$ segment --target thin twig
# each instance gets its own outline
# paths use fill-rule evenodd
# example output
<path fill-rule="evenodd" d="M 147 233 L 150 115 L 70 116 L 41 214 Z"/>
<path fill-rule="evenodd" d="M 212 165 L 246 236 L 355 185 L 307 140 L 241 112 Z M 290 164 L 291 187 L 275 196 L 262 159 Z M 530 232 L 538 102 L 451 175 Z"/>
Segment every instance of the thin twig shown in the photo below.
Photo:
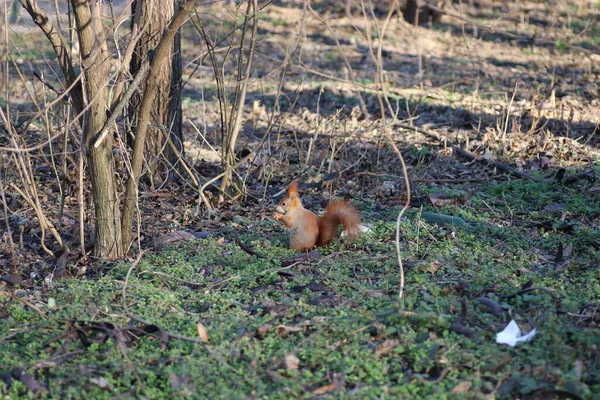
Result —
<path fill-rule="evenodd" d="M 11 187 L 20 194 L 27 203 L 32 207 L 38 218 L 41 230 L 41 246 L 49 255 L 54 256 L 54 254 L 51 250 L 46 247 L 45 242 L 45 230 L 49 229 L 58 243 L 60 247 L 64 247 L 62 239 L 60 235 L 57 231 L 52 223 L 48 220 L 43 212 L 42 213 L 41 207 L 38 202 L 32 199 L 17 186 L 11 183 Z"/>
<path fill-rule="evenodd" d="M 450 147 L 455 155 L 467 158 L 470 161 L 479 161 L 484 162 L 501 171 L 522 179 L 537 181 L 539 180 L 523 172 L 517 170 L 501 162 L 493 160 L 483 160 L 467 150 L 463 149 L 457 145 L 450 142 L 437 133 L 433 131 L 400 122 L 392 122 L 393 126 L 423 134 L 424 135 L 433 139 L 444 143 L 448 143 Z"/>
<path fill-rule="evenodd" d="M 240 132 L 244 106 L 246 98 L 252 64 L 257 37 L 258 23 L 258 7 L 257 0 L 248 0 L 244 23 L 244 27 L 240 40 L 240 56 L 238 60 L 238 82 L 235 93 L 235 98 L 230 120 L 228 125 L 226 154 L 224 158 L 225 166 L 225 174 L 221 183 L 220 197 L 219 201 L 223 201 L 223 195 L 227 190 L 232 170 L 231 165 L 235 158 L 235 146 Z M 244 73 L 242 78 L 242 67 L 244 60 L 242 56 L 247 24 L 252 20 L 252 28 L 248 53 L 245 59 L 245 68 Z M 251 5 L 253 14 L 250 16 L 250 11 Z"/>
<path fill-rule="evenodd" d="M 79 82 L 78 77 L 74 70 L 73 64 L 64 39 L 58 30 L 54 26 L 43 9 L 39 7 L 36 0 L 18 0 L 30 15 L 33 21 L 39 26 L 50 42 L 57 56 L 57 59 L 66 81 L 67 85 L 71 86 Z M 80 85 L 76 90 L 67 92 L 72 96 L 76 109 L 80 111 L 84 108 L 84 104 Z"/>
<path fill-rule="evenodd" d="M 146 73 L 150 65 L 147 59 L 145 60 L 140 67 L 136 76 L 126 91 L 122 96 L 117 104 L 115 104 L 110 117 L 106 122 L 102 130 L 98 133 L 97 138 L 94 143 L 94 148 L 98 148 L 109 132 L 111 127 L 115 124 L 117 119 L 121 116 L 123 109 L 128 105 L 131 98 L 136 91 L 143 79 L 147 78 Z"/>
<path fill-rule="evenodd" d="M 386 107 L 384 104 L 383 96 L 387 97 L 385 86 L 383 82 L 383 66 L 382 49 L 385 33 L 397 4 L 397 0 L 393 0 L 386 18 L 380 31 L 378 36 L 379 38 L 377 50 L 377 64 L 376 85 L 381 91 L 376 92 L 381 112 L 382 129 L 390 145 L 399 158 L 402 168 L 406 189 L 406 200 L 404 205 L 398 215 L 396 222 L 396 239 L 395 239 L 397 258 L 400 271 L 400 280 L 399 299 L 403 298 L 405 279 L 400 246 L 400 223 L 403 215 L 410 206 L 411 196 L 410 182 L 406 165 L 402 154 L 396 145 L 393 139 L 386 120 Z"/>
<path fill-rule="evenodd" d="M 13 278 L 16 284 L 20 282 L 20 276 L 18 272 L 16 252 L 12 236 L 12 231 L 8 220 L 9 210 L 6 199 L 4 187 L 3 183 L 3 179 L 0 179 L 0 194 L 2 199 L 2 203 L 4 211 L 4 219 L 5 223 L 6 231 L 8 238 L 11 255 L 11 259 L 13 270 Z M 0 153 L 0 168 L 4 165 L 3 155 Z"/>
<path fill-rule="evenodd" d="M 543 45 L 555 47 L 557 46 L 557 39 L 546 39 L 533 36 L 526 36 L 515 34 L 506 30 L 500 30 L 490 26 L 480 24 L 471 19 L 458 14 L 436 6 L 424 0 L 418 0 L 426 5 L 426 7 L 438 13 L 446 15 L 468 23 L 476 27 L 481 30 L 487 31 L 491 33 L 496 33 L 501 34 L 513 39 L 533 45 Z M 580 46 L 568 44 L 566 44 L 565 47 L 588 54 L 598 54 L 598 47 L 594 50 L 589 50 Z"/>

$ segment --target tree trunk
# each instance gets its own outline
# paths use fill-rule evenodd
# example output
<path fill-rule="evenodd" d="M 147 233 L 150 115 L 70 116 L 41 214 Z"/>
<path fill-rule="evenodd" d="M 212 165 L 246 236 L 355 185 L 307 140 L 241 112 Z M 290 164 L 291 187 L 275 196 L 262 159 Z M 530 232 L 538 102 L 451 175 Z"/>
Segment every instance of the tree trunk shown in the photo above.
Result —
<path fill-rule="evenodd" d="M 427 25 L 427 24 L 439 21 L 442 15 L 437 11 L 429 8 L 427 4 L 419 0 L 401 0 L 399 3 L 404 18 L 408 23 L 416 25 Z M 437 5 L 434 1 L 434 5 Z"/>
<path fill-rule="evenodd" d="M 109 134 L 96 149 L 90 145 L 107 120 L 107 81 L 109 74 L 109 56 L 102 26 L 99 5 L 96 1 L 84 0 L 71 0 L 80 47 L 82 63 L 83 79 L 79 82 L 65 42 L 60 33 L 54 26 L 44 10 L 39 7 L 36 0 L 18 0 L 47 37 L 53 47 L 65 79 L 65 86 L 70 88 L 70 96 L 77 114 L 86 110 L 81 122 L 83 132 L 82 143 L 83 150 L 81 154 L 87 154 L 96 218 L 94 256 L 101 258 L 120 258 L 123 254 L 121 235 L 121 221 L 115 179 L 115 171 L 112 153 L 113 136 Z"/>
<path fill-rule="evenodd" d="M 176 164 L 177 154 L 167 141 L 170 135 L 172 144 L 178 149 L 182 149 L 181 116 L 181 104 L 179 93 L 181 86 L 181 62 L 179 33 L 168 51 L 173 55 L 172 62 L 163 64 L 159 72 L 160 77 L 156 96 L 151 113 L 151 117 L 145 150 L 147 155 L 146 159 L 150 164 L 150 172 L 153 177 L 161 177 L 167 180 L 170 167 L 158 158 L 164 158 L 172 165 Z M 143 28 L 143 36 L 136 45 L 131 64 L 131 71 L 133 75 L 137 73 L 144 60 L 152 59 L 156 48 L 175 12 L 179 7 L 179 0 L 149 0 L 143 1 L 137 0 L 132 3 L 132 14 L 135 14 L 136 7 L 142 7 L 139 26 Z M 130 119 L 132 123 L 131 132 L 135 132 L 138 121 L 137 112 L 148 81 L 144 81 L 139 87 L 130 102 Z"/>
<path fill-rule="evenodd" d="M 172 67 L 170 84 L 169 105 L 166 125 L 168 128 L 171 142 L 175 149 L 168 145 L 165 151 L 165 155 L 172 165 L 178 165 L 178 153 L 183 156 L 182 109 L 181 93 L 182 87 L 182 68 L 180 28 L 176 34 L 173 43 Z M 180 7 L 180 0 L 174 0 L 174 5 L 176 12 Z"/>
<path fill-rule="evenodd" d="M 109 56 L 102 26 L 99 4 L 94 1 L 71 0 L 77 28 L 81 54 L 85 96 L 89 106 L 84 125 L 84 135 L 82 144 L 88 152 L 88 163 L 94 203 L 96 220 L 96 233 L 94 251 L 95 257 L 108 258 L 117 258 L 123 255 L 119 206 L 115 181 L 115 170 L 112 152 L 113 136 L 108 134 L 97 148 L 90 145 L 97 133 L 101 131 L 107 120 L 107 81 L 109 74 Z"/>
<path fill-rule="evenodd" d="M 38 7 L 36 0 L 18 0 L 29 13 L 34 21 L 42 30 L 52 44 L 56 53 L 77 112 L 85 111 L 82 120 L 82 154 L 87 155 L 96 219 L 96 231 L 94 255 L 100 258 L 121 258 L 132 241 L 132 222 L 137 203 L 137 189 L 142 169 L 143 154 L 148 130 L 155 139 L 153 143 L 154 155 L 168 145 L 165 140 L 170 125 L 176 127 L 180 139 L 181 113 L 181 103 L 178 97 L 181 86 L 181 62 L 178 48 L 173 61 L 173 42 L 179 47 L 178 30 L 188 17 L 198 0 L 189 0 L 179 6 L 180 0 L 165 2 L 158 0 L 139 1 L 146 17 L 140 25 L 146 34 L 137 50 L 135 70 L 144 73 L 150 68 L 145 85 L 139 89 L 137 102 L 130 105 L 130 115 L 140 120 L 132 128 L 136 135 L 132 157 L 132 174 L 127 177 L 122 214 L 120 214 L 112 150 L 114 138 L 107 128 L 109 104 L 107 88 L 112 57 L 109 53 L 101 20 L 100 3 L 96 0 L 71 0 L 80 47 L 82 80 L 76 75 L 64 41 L 43 10 Z M 170 98 L 177 98 L 169 110 Z M 175 146 L 181 145 L 181 140 L 172 140 Z M 174 14 L 175 4 L 181 9 Z M 100 132 L 109 133 L 98 138 Z M 172 68 L 176 78 L 172 79 Z"/>
<path fill-rule="evenodd" d="M 173 42 L 178 30 L 188 17 L 189 13 L 193 11 L 197 0 L 187 0 L 180 8 L 170 21 L 167 29 L 152 54 L 149 72 L 146 81 L 146 87 L 142 95 L 136 115 L 138 122 L 135 128 L 135 140 L 133 145 L 131 171 L 127 179 L 123 205 L 122 220 L 122 242 L 124 248 L 128 248 L 131 244 L 133 236 L 132 231 L 132 226 L 138 195 L 138 185 L 142 170 L 143 154 L 148 134 L 154 129 L 151 124 L 152 116 L 152 111 L 156 105 L 159 91 L 164 84 L 164 64 L 171 64 Z M 170 83 L 166 86 L 170 89 Z"/>

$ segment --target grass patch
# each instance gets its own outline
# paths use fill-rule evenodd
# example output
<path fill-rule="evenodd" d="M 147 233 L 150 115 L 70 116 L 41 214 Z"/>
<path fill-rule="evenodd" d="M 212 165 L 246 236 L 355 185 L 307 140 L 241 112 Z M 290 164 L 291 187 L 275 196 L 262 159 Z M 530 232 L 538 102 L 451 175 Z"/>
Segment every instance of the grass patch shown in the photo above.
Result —
<path fill-rule="evenodd" d="M 488 186 L 464 206 L 439 211 L 451 214 L 458 210 L 475 227 L 467 231 L 427 224 L 415 213 L 402 224 L 407 278 L 406 299 L 401 303 L 397 297 L 399 277 L 393 251 L 394 223 L 381 221 L 373 210 L 367 217 L 373 224 L 373 234 L 344 245 L 338 242 L 321 251 L 322 255 L 317 261 L 283 269 L 277 259 L 291 255 L 285 232 L 276 224 L 261 222 L 260 229 L 271 234 L 245 233 L 239 239 L 264 253 L 266 258 L 251 256 L 234 244 L 213 240 L 188 242 L 146 255 L 131 275 L 127 288 L 126 306 L 134 314 L 170 332 L 196 338 L 198 322 L 208 331 L 210 354 L 203 345 L 172 339 L 163 350 L 159 338 L 148 336 L 120 341 L 113 337 L 103 338 L 102 332 L 88 333 L 92 343 L 86 343 L 76 334 L 90 324 L 109 323 L 122 330 L 142 325 L 126 316 L 121 300 L 129 263 L 107 267 L 98 279 L 63 280 L 44 292 L 21 289 L 15 293 L 22 301 L 1 300 L 6 315 L 0 328 L 0 362 L 5 373 L 21 366 L 47 387 L 53 398 L 108 398 L 125 394 L 155 398 L 236 398 L 247 397 L 292 398 L 327 393 L 344 398 L 414 397 L 445 398 L 452 392 L 469 392 L 474 399 L 488 395 L 510 398 L 559 389 L 587 398 L 600 391 L 598 330 L 578 316 L 585 304 L 597 303 L 600 296 L 600 274 L 596 265 L 598 234 L 585 223 L 598 213 L 598 207 L 585 202 L 578 190 L 536 183 L 508 182 Z M 539 333 L 532 341 L 510 348 L 494 344 L 495 335 L 512 316 L 524 327 L 536 325 Z M 539 222 L 550 218 L 539 210 L 561 200 L 580 224 L 577 235 L 555 229 L 540 228 Z M 465 326 L 476 334 L 469 338 L 451 328 L 460 315 L 463 302 L 466 306 Z M 3 385 L 2 392 L 8 398 L 28 395 L 25 385 L 14 380 L 12 386 Z M 553 260 L 558 243 L 572 243 L 573 255 L 561 263 Z M 476 300 L 485 295 L 501 306 L 503 314 L 496 317 Z M 543 289 L 526 290 L 528 281 Z M 500 228 L 498 220 L 513 222 Z"/>

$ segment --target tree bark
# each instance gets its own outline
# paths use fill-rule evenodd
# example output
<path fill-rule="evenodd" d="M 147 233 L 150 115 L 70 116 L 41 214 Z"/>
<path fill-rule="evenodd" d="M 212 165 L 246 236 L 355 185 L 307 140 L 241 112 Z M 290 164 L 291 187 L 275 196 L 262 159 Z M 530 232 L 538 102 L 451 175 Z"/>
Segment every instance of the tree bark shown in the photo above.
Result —
<path fill-rule="evenodd" d="M 150 171 L 153 176 L 168 179 L 169 166 L 157 160 L 162 156 L 167 159 L 171 165 L 176 164 L 177 154 L 167 142 L 170 136 L 173 144 L 177 146 L 182 142 L 181 125 L 181 103 L 179 99 L 181 76 L 181 66 L 179 34 L 176 34 L 175 40 L 170 43 L 169 51 L 172 56 L 172 62 L 162 64 L 158 72 L 159 78 L 155 101 L 150 115 L 148 139 L 145 148 L 147 159 L 150 163 Z M 159 0 L 145 1 L 137 0 L 132 5 L 132 14 L 141 11 L 139 25 L 143 31 L 141 39 L 136 44 L 131 63 L 131 72 L 135 75 L 145 60 L 152 59 L 154 52 L 175 12 L 179 7 L 179 0 Z M 137 114 L 147 84 L 146 80 L 130 100 L 130 121 L 134 132 L 139 121 Z"/>
<path fill-rule="evenodd" d="M 60 33 L 53 25 L 44 10 L 39 7 L 36 0 L 18 0 L 44 33 L 53 47 L 65 79 L 65 86 L 69 88 L 75 110 L 79 113 L 86 110 L 82 120 L 83 137 L 82 138 L 83 154 L 87 153 L 89 170 L 95 208 L 96 224 L 94 255 L 100 258 L 117 258 L 123 255 L 121 236 L 121 222 L 115 180 L 115 173 L 112 152 L 113 139 L 111 134 L 97 147 L 89 147 L 91 142 L 107 121 L 107 82 L 109 71 L 109 56 L 104 36 L 99 6 L 95 1 L 85 0 L 71 0 L 81 52 L 83 79 L 75 73 L 72 61 L 64 41 Z"/>
<path fill-rule="evenodd" d="M 87 154 L 96 218 L 96 231 L 94 255 L 101 258 L 120 258 L 131 243 L 133 217 L 137 201 L 137 188 L 142 168 L 143 154 L 147 133 L 149 128 L 162 138 L 159 148 L 164 147 L 165 128 L 172 120 L 174 127 L 180 126 L 181 117 L 180 100 L 176 101 L 170 112 L 167 106 L 169 98 L 178 94 L 181 88 L 181 76 L 180 61 L 175 60 L 173 65 L 179 65 L 177 79 L 171 79 L 171 60 L 173 52 L 173 42 L 178 30 L 195 6 L 197 0 L 187 0 L 176 14 L 173 8 L 166 14 L 155 9 L 148 14 L 148 18 L 159 15 L 160 29 L 152 30 L 155 34 L 149 35 L 145 57 L 139 57 L 142 74 L 151 66 L 146 85 L 139 98 L 138 107 L 134 107 L 138 122 L 136 126 L 132 160 L 132 174 L 128 178 L 121 217 L 115 178 L 115 170 L 112 148 L 114 139 L 111 133 L 99 137 L 99 133 L 107 129 L 108 113 L 109 108 L 107 92 L 111 56 L 108 52 L 104 29 L 101 22 L 100 3 L 95 0 L 70 0 L 74 14 L 80 49 L 82 75 L 76 75 L 64 41 L 43 10 L 38 7 L 36 0 L 19 0 L 53 45 L 67 84 L 70 88 L 75 107 L 78 112 L 85 111 L 82 121 L 82 154 Z M 161 0 L 141 1 L 143 5 L 152 4 L 157 8 L 165 5 Z M 161 108 L 153 109 L 153 104 L 158 104 Z M 174 145 L 179 145 L 181 141 L 173 140 Z M 149 49 L 155 49 L 154 54 Z"/>
<path fill-rule="evenodd" d="M 143 164 L 143 155 L 147 134 L 152 129 L 150 125 L 152 111 L 159 92 L 160 82 L 163 77 L 163 70 L 164 64 L 168 64 L 171 59 L 172 42 L 178 30 L 188 17 L 198 0 L 188 0 L 174 16 L 154 52 L 152 59 L 146 87 L 137 110 L 138 121 L 135 132 L 135 140 L 132 155 L 132 174 L 127 178 L 122 217 L 122 244 L 126 250 L 132 242 L 132 225 L 138 193 L 138 186 Z"/>
<path fill-rule="evenodd" d="M 182 103 L 181 99 L 182 81 L 181 35 L 179 28 L 174 37 L 172 59 L 169 100 L 169 104 L 166 125 L 168 129 L 170 139 L 175 148 L 174 150 L 171 146 L 166 146 L 165 151 L 165 155 L 170 162 L 174 166 L 178 164 L 178 154 L 183 156 L 183 139 L 182 124 L 183 120 L 182 115 Z M 180 0 L 174 0 L 174 6 L 177 11 L 180 9 Z"/>
<path fill-rule="evenodd" d="M 84 150 L 88 150 L 88 165 L 92 189 L 96 220 L 96 233 L 94 251 L 95 257 L 108 258 L 120 258 L 123 254 L 123 249 L 121 237 L 121 227 L 118 198 L 115 181 L 115 170 L 112 152 L 113 136 L 108 134 L 98 147 L 90 146 L 96 134 L 101 131 L 107 120 L 107 81 L 109 74 L 109 61 L 110 57 L 104 36 L 99 5 L 93 0 L 71 0 L 78 34 L 84 79 L 84 88 L 89 108 L 84 126 L 83 142 Z"/>

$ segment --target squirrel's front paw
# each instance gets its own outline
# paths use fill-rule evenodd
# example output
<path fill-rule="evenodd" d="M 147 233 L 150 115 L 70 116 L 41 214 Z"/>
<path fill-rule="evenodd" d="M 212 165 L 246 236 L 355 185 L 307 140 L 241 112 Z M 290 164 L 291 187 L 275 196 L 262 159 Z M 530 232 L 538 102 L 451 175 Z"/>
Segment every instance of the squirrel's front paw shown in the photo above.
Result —
<path fill-rule="evenodd" d="M 284 216 L 282 214 L 276 213 L 274 214 L 274 218 L 277 222 L 278 221 Z"/>

